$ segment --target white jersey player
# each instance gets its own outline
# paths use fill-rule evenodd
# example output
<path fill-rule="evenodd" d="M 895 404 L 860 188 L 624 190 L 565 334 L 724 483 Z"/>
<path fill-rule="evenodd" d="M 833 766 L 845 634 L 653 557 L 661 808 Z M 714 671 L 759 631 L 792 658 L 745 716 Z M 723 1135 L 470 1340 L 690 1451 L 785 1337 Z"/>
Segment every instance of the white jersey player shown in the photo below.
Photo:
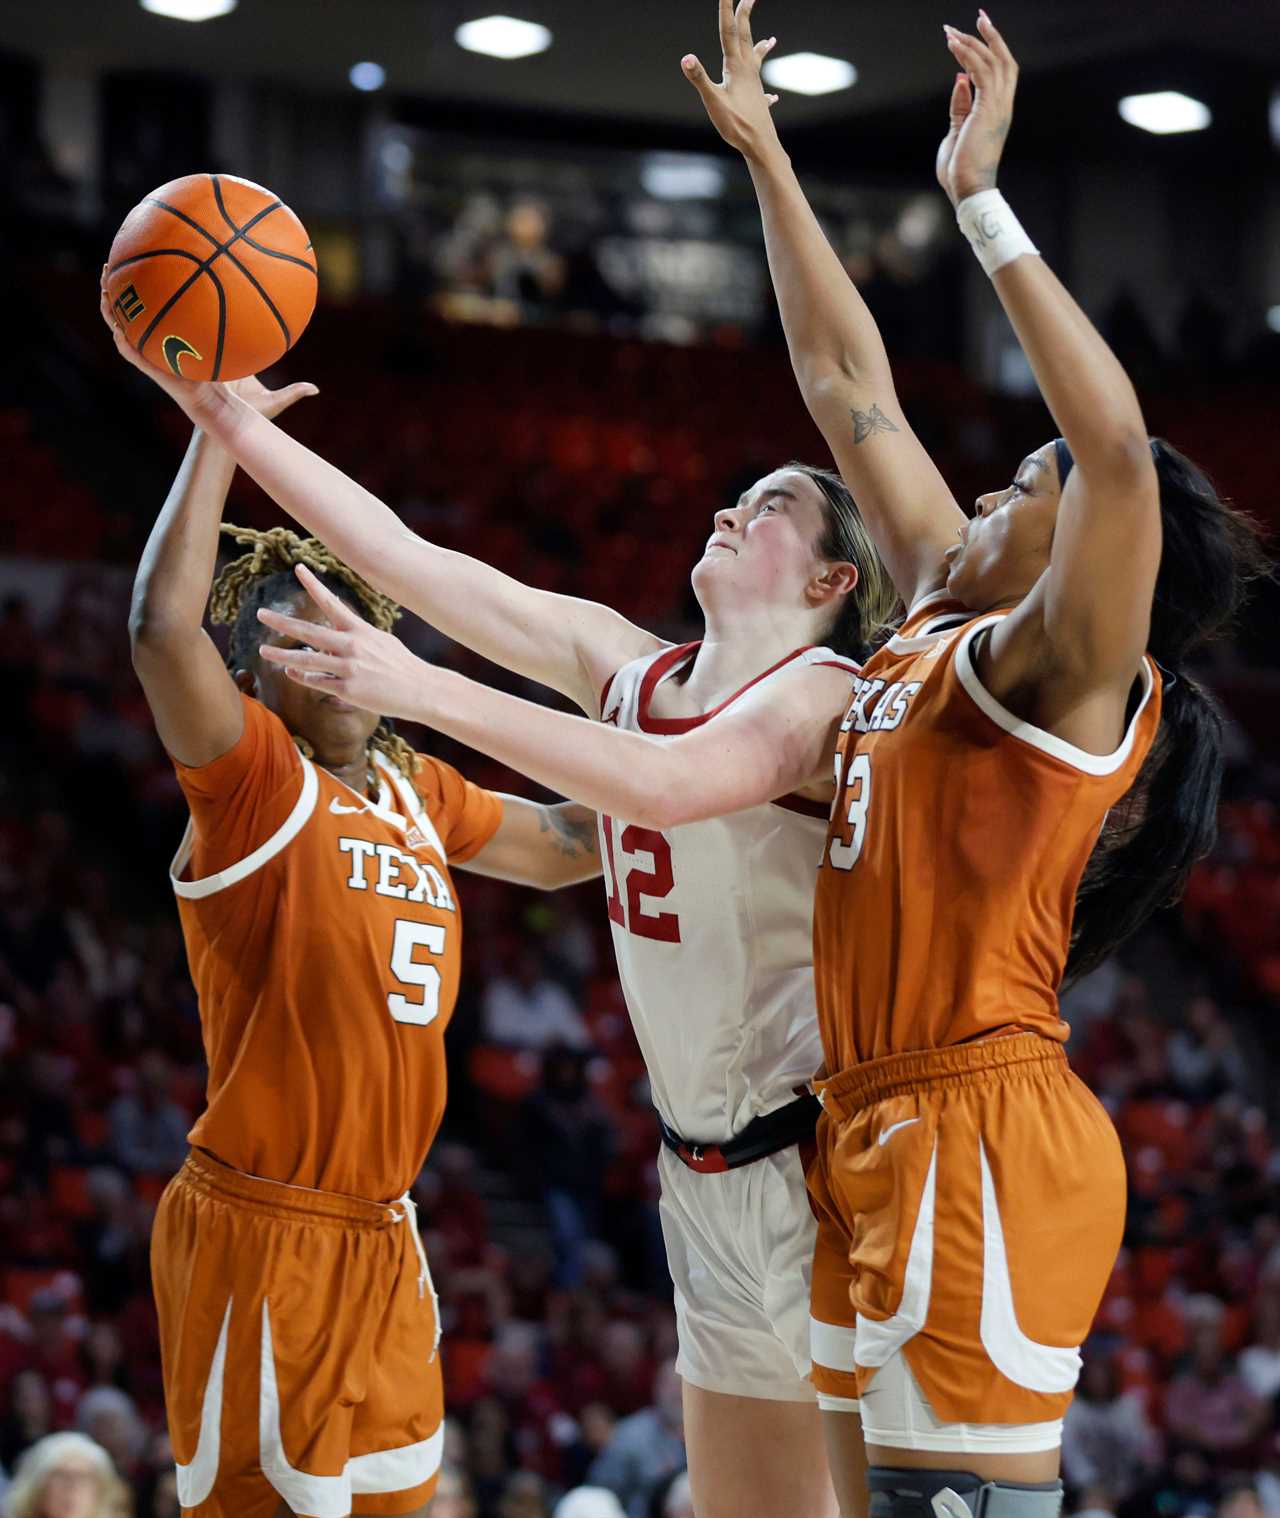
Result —
<path fill-rule="evenodd" d="M 601 856 L 620 980 L 646 1065 L 663 1133 L 661 1214 L 677 1309 L 680 1350 L 676 1368 L 688 1382 L 715 1393 L 809 1403 L 809 1280 L 814 1234 L 800 1147 L 813 1130 L 817 1105 L 807 1086 L 821 1062 L 812 968 L 812 909 L 815 875 L 825 842 L 828 807 L 793 794 L 730 814 L 659 831 L 601 813 Z M 663 688 L 687 674 L 699 651 L 695 644 L 667 648 L 629 663 L 606 685 L 602 720 L 623 730 L 673 738 L 703 724 L 711 716 L 661 717 Z M 767 700 L 769 685 L 807 664 L 856 673 L 859 665 L 823 647 L 796 653 L 720 704 L 721 711 L 749 690 Z"/>
<path fill-rule="evenodd" d="M 797 464 L 773 471 L 720 513 L 691 581 L 707 620 L 702 642 L 679 650 L 600 604 L 532 589 L 473 558 L 422 541 L 369 493 L 216 386 L 185 381 L 149 367 L 119 340 L 122 355 L 148 372 L 279 504 L 373 584 L 486 658 L 561 692 L 597 721 L 593 726 L 424 665 L 403 649 L 366 644 L 338 603 L 325 601 L 332 629 L 309 625 L 305 648 L 288 649 L 290 673 L 340 694 L 349 680 L 386 693 L 377 709 L 414 718 L 418 697 L 443 679 L 456 702 L 434 725 L 534 776 L 553 768 L 573 782 L 559 789 L 615 819 L 605 830 L 616 857 L 609 879 L 622 974 L 652 1073 L 667 1144 L 662 1156 L 664 1229 L 679 1294 L 686 1440 L 698 1518 L 828 1518 L 836 1512 L 815 1396 L 807 1381 L 807 1272 L 813 1227 L 803 1189 L 799 1143 L 814 1130 L 814 1104 L 801 1093 L 819 1064 L 808 920 L 823 828 L 780 803 L 793 796 L 825 817 L 835 788 L 829 762 L 850 693 L 850 661 L 897 603 L 849 493 L 838 476 Z M 722 757 L 735 779 L 714 785 L 714 805 L 688 775 L 713 776 Z M 635 730 L 624 730 L 623 705 L 633 682 Z M 621 673 L 617 692 L 602 710 L 599 693 Z M 684 780 L 664 785 L 667 757 Z M 682 825 L 738 810 L 728 822 Z M 350 655 L 330 662 L 338 638 Z"/>

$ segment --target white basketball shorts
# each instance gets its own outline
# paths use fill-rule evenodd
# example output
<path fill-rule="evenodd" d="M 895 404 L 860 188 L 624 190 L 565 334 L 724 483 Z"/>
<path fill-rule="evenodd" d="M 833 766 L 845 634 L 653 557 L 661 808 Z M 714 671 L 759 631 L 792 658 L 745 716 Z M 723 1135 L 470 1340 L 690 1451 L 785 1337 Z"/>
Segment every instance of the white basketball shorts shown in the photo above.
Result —
<path fill-rule="evenodd" d="M 810 1283 L 816 1224 L 808 1201 L 800 1151 L 796 1145 L 728 1172 L 703 1174 L 690 1171 L 664 1145 L 658 1158 L 661 1183 L 660 1213 L 675 1295 L 679 1348 L 676 1370 L 687 1382 L 710 1391 L 778 1400 L 814 1402 L 809 1339 Z"/>

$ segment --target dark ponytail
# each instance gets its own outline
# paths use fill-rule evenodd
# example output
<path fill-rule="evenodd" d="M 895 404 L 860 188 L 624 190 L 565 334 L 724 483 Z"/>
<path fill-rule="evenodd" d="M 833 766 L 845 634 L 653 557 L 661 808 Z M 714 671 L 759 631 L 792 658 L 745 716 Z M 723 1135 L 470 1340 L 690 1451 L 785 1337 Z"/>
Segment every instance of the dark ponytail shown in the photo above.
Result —
<path fill-rule="evenodd" d="M 1254 521 L 1221 498 L 1203 471 L 1161 439 L 1150 443 L 1159 481 L 1163 547 L 1153 601 L 1149 649 L 1164 674 L 1162 721 L 1154 745 L 1132 788 L 1110 812 L 1077 894 L 1073 936 L 1063 983 L 1071 982 L 1097 966 L 1156 911 L 1180 898 L 1194 865 L 1211 850 L 1217 833 L 1217 809 L 1223 774 L 1222 721 L 1206 693 L 1186 672 L 1186 660 L 1231 627 L 1253 580 L 1274 573 Z"/>

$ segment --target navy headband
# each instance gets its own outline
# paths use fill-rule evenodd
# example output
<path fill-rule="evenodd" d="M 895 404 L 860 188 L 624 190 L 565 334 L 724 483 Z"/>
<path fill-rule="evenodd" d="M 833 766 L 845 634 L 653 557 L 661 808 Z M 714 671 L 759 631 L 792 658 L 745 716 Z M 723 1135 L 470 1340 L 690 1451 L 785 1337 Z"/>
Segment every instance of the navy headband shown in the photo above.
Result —
<path fill-rule="evenodd" d="M 1074 465 L 1074 459 L 1069 446 L 1064 438 L 1058 436 L 1053 443 L 1058 470 L 1060 488 L 1064 487 L 1068 477 Z M 1155 440 L 1150 440 L 1149 445 L 1154 459 L 1158 460 Z"/>

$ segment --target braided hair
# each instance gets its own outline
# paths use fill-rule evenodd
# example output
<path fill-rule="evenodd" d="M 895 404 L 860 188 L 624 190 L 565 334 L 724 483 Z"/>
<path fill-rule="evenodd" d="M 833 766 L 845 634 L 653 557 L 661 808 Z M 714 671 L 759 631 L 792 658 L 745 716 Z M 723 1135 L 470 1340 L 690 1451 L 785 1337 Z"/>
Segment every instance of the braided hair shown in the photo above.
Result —
<path fill-rule="evenodd" d="M 254 667 L 265 630 L 256 612 L 282 597 L 299 593 L 300 587 L 293 570 L 303 564 L 335 595 L 377 629 L 389 631 L 403 611 L 391 598 L 379 592 L 314 537 L 302 538 L 283 526 L 260 531 L 223 524 L 222 531 L 250 551 L 228 563 L 212 584 L 209 607 L 211 621 L 232 628 L 227 663 L 231 672 Z M 369 741 L 369 748 L 380 753 L 412 783 L 416 758 L 410 744 L 395 732 L 390 719 L 382 718 Z M 307 757 L 313 757 L 309 745 L 295 734 L 294 741 Z"/>

